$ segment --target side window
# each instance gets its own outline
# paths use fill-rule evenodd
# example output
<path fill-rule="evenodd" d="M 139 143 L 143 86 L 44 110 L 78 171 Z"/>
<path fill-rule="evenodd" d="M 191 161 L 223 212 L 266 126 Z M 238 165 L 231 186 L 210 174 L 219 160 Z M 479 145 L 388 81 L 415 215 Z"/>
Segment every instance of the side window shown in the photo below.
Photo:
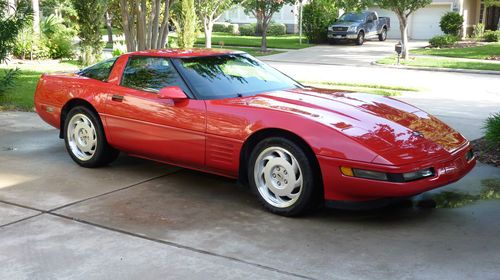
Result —
<path fill-rule="evenodd" d="M 113 58 L 93 65 L 83 69 L 78 73 L 81 77 L 82 76 L 102 81 L 106 82 L 108 79 L 114 64 L 117 59 L 118 58 Z"/>
<path fill-rule="evenodd" d="M 187 93 L 190 93 L 186 85 L 171 63 L 168 58 L 158 57 L 150 57 L 137 56 L 129 58 L 122 76 L 121 86 L 155 92 L 160 90 L 162 88 L 169 86 L 178 86 Z"/>

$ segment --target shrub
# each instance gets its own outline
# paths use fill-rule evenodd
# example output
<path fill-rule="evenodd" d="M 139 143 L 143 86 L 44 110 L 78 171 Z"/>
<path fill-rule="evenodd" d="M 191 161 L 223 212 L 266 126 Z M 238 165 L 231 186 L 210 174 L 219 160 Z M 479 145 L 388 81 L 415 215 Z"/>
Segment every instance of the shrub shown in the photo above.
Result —
<path fill-rule="evenodd" d="M 286 33 L 286 27 L 284 24 L 278 23 L 270 23 L 267 30 L 267 35 L 270 36 L 276 36 L 285 35 Z"/>
<path fill-rule="evenodd" d="M 306 36 L 310 42 L 315 43 L 321 43 L 327 41 L 327 30 L 330 24 L 332 24 L 338 16 L 338 7 L 335 6 L 336 1 L 324 0 L 315 0 L 307 4 L 303 8 L 303 29 Z"/>
<path fill-rule="evenodd" d="M 477 39 L 479 39 L 483 38 L 485 29 L 485 25 L 483 23 L 479 23 L 473 26 L 473 37 Z"/>
<path fill-rule="evenodd" d="M 15 69 L 9 69 L 3 70 L 3 73 L 1 77 L 0 75 L 0 97 L 2 97 L 8 89 L 12 88 L 14 85 L 15 80 L 19 74 L 19 69 L 17 68 Z"/>
<path fill-rule="evenodd" d="M 244 24 L 239 27 L 239 31 L 241 36 L 254 36 L 256 32 L 256 24 Z"/>
<path fill-rule="evenodd" d="M 442 31 L 446 34 L 453 35 L 457 36 L 460 35 L 462 26 L 464 21 L 463 16 L 455 12 L 447 12 L 447 13 L 443 15 L 440 21 L 440 27 Z"/>
<path fill-rule="evenodd" d="M 485 128 L 484 126 L 486 132 L 485 135 L 485 139 L 490 143 L 495 145 L 500 145 L 500 113 L 496 113 L 489 117 L 487 119 L 485 123 Z"/>
<path fill-rule="evenodd" d="M 436 36 L 429 40 L 429 42 L 432 47 L 448 47 L 454 45 L 458 40 L 457 36 L 451 35 L 438 35 L 440 36 Z"/>
<path fill-rule="evenodd" d="M 496 42 L 500 41 L 500 31 L 496 30 L 498 31 L 487 30 L 489 31 L 484 32 L 484 36 L 483 37 L 485 41 L 490 42 Z"/>
<path fill-rule="evenodd" d="M 212 31 L 215 32 L 227 32 L 229 24 L 230 23 L 214 23 Z"/>
<path fill-rule="evenodd" d="M 50 37 L 46 37 L 42 40 L 43 44 L 47 47 L 48 51 L 48 57 L 55 59 L 68 58 L 72 58 L 74 54 L 72 45 L 71 41 L 71 37 L 68 33 L 64 32 L 58 32 Z"/>
<path fill-rule="evenodd" d="M 239 25 L 237 24 L 228 24 L 227 29 L 226 27 L 226 32 L 227 32 L 233 35 L 239 35 Z"/>

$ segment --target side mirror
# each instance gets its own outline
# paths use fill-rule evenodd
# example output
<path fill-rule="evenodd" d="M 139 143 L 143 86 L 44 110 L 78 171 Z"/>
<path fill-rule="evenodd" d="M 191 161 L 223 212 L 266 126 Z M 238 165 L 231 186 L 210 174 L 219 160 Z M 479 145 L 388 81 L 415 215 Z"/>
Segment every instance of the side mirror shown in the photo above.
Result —
<path fill-rule="evenodd" d="M 161 89 L 158 93 L 158 98 L 161 99 L 171 99 L 175 101 L 184 100 L 182 99 L 187 99 L 187 97 L 183 90 L 179 87 L 177 86 L 169 86 Z"/>

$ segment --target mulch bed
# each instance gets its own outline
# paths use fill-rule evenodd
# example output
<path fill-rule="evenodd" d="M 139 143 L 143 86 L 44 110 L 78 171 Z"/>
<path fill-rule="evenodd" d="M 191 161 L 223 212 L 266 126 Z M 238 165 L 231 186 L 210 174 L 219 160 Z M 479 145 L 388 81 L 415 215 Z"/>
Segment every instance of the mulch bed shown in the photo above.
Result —
<path fill-rule="evenodd" d="M 474 153 L 476 157 L 480 162 L 498 167 L 500 167 L 500 145 L 492 145 L 483 138 L 481 138 L 473 141 L 472 142 Z"/>

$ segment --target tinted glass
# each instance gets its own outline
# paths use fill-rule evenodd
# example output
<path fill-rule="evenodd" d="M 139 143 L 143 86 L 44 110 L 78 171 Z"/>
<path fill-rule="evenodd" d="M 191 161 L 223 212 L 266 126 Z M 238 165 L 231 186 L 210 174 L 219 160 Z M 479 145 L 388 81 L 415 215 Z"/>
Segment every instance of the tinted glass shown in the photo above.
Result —
<path fill-rule="evenodd" d="M 339 20 L 342 21 L 360 22 L 363 22 L 365 18 L 365 15 L 361 13 L 348 13 L 343 15 L 342 15 Z"/>
<path fill-rule="evenodd" d="M 245 54 L 231 54 L 227 55 L 185 58 L 174 60 L 178 66 L 179 70 L 195 92 L 199 99 L 217 99 L 229 97 L 246 96 L 253 95 L 264 92 L 288 89 L 300 87 L 300 84 L 276 70 Z"/>
<path fill-rule="evenodd" d="M 130 58 L 129 59 L 126 67 L 123 73 L 121 85 L 126 87 L 155 92 L 159 91 L 162 88 L 169 86 L 178 86 L 184 90 L 187 94 L 189 92 L 185 84 L 173 66 L 168 58 L 135 56 Z"/>
<path fill-rule="evenodd" d="M 85 68 L 78 72 L 79 75 L 98 80 L 103 81 L 107 81 L 109 77 L 110 73 L 117 58 L 112 58 Z"/>

